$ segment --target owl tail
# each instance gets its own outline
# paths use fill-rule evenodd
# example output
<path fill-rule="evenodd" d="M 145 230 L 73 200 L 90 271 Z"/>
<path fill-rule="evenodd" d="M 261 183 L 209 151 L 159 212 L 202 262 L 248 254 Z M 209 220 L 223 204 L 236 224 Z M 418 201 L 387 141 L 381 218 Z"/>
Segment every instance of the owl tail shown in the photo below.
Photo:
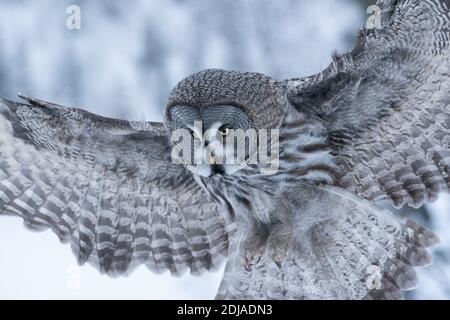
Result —
<path fill-rule="evenodd" d="M 413 221 L 400 218 L 385 209 L 338 188 L 326 186 L 322 187 L 301 185 L 282 193 L 290 195 L 279 199 L 274 214 L 280 217 L 280 222 L 270 226 L 266 237 L 247 229 L 237 232 L 232 241 L 224 278 L 217 294 L 218 299 L 402 299 L 402 291 L 415 289 L 418 279 L 413 267 L 430 265 L 432 260 L 426 249 L 438 243 L 438 237 Z"/>

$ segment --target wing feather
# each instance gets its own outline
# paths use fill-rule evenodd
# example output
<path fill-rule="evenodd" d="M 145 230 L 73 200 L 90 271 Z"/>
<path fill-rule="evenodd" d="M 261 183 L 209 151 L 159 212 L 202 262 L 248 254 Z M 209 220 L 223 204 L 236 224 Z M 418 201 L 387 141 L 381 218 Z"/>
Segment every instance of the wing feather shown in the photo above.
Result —
<path fill-rule="evenodd" d="M 230 258 L 226 268 L 224 277 L 217 298 L 261 299 L 397 299 L 402 297 L 402 292 L 416 287 L 418 280 L 413 267 L 427 265 L 432 261 L 427 249 L 439 242 L 438 238 L 431 232 L 409 220 L 403 220 L 386 210 L 343 189 L 327 186 L 298 185 L 287 190 L 279 201 L 276 211 L 290 212 L 284 226 L 272 226 L 269 237 L 256 250 L 244 244 L 255 234 L 241 226 L 239 233 L 244 237 L 244 241 L 238 241 L 238 237 L 233 237 L 230 247 Z"/>
<path fill-rule="evenodd" d="M 315 119 L 320 119 L 328 130 L 329 139 L 335 158 L 341 169 L 341 176 L 337 184 L 369 200 L 388 200 L 399 207 L 405 204 L 417 207 L 425 202 L 434 200 L 440 192 L 447 191 L 450 184 L 450 17 L 449 0 L 415 0 L 381 1 L 376 2 L 381 10 L 381 29 L 364 29 L 359 33 L 355 47 L 351 52 L 335 56 L 331 65 L 318 75 L 286 81 L 289 100 L 297 110 Z"/>
<path fill-rule="evenodd" d="M 129 273 L 141 264 L 156 272 L 170 271 L 174 274 L 180 274 L 189 268 L 193 274 L 216 268 L 227 254 L 228 234 L 225 222 L 226 215 L 197 183 L 186 169 L 171 162 L 169 141 L 163 125 L 156 123 L 134 123 L 101 117 L 79 109 L 70 108 L 26 97 L 27 104 L 1 100 L 0 108 L 0 214 L 12 214 L 22 217 L 26 226 L 34 230 L 49 228 L 56 233 L 62 242 L 69 243 L 79 263 L 89 262 L 98 267 L 101 272 L 115 276 Z"/>

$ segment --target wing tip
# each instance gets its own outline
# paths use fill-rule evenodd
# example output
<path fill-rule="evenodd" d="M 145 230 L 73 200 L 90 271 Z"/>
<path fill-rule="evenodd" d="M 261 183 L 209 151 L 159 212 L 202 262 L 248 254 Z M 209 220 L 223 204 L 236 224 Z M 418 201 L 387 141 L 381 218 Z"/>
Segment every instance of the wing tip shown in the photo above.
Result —
<path fill-rule="evenodd" d="M 18 107 L 18 104 L 15 102 L 4 97 L 1 97 L 0 99 L 0 103 L 1 105 L 6 107 L 10 112 L 15 112 Z"/>
<path fill-rule="evenodd" d="M 20 105 L 24 105 L 22 103 L 14 101 L 4 97 L 0 97 L 0 104 L 6 106 L 11 112 L 15 112 Z M 17 95 L 19 98 L 33 105 L 37 105 L 35 104 L 39 101 L 37 100 L 22 94 L 21 92 L 18 92 Z"/>
<path fill-rule="evenodd" d="M 17 95 L 17 97 L 23 100 L 32 105 L 36 105 L 39 101 L 39 100 L 32 98 L 29 96 L 22 94 L 24 93 L 18 92 Z"/>
<path fill-rule="evenodd" d="M 51 110 L 59 110 L 61 107 L 53 103 L 48 102 L 25 95 L 20 92 L 18 92 L 17 95 L 19 98 L 27 102 L 30 106 L 43 108 Z"/>
<path fill-rule="evenodd" d="M 1 104 L 7 107 L 12 111 L 14 111 L 18 108 L 21 103 L 11 100 L 5 97 L 0 97 L 0 104 Z M 39 101 L 21 93 L 22 92 L 18 92 L 17 95 L 17 97 L 33 105 L 36 105 Z"/>

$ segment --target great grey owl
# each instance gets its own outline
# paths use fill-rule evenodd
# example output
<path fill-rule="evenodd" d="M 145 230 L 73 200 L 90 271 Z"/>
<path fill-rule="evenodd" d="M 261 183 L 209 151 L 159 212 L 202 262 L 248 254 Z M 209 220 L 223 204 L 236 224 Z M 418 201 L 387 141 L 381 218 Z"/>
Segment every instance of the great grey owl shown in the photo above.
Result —
<path fill-rule="evenodd" d="M 450 17 L 448 0 L 383 0 L 377 2 L 379 26 L 362 28 L 350 53 L 334 56 L 331 65 L 319 74 L 310 77 L 278 81 L 262 74 L 215 70 L 206 70 L 188 77 L 175 87 L 169 96 L 164 123 L 136 123 L 105 118 L 80 110 L 25 97 L 25 104 L 2 99 L 0 119 L 0 212 L 21 217 L 27 227 L 34 229 L 52 229 L 64 243 L 69 243 L 80 264 L 89 262 L 108 275 L 115 276 L 127 274 L 143 263 L 152 271 L 179 274 L 189 269 L 193 275 L 215 269 L 228 257 L 225 273 L 217 297 L 231 299 L 392 299 L 402 297 L 402 291 L 415 288 L 417 280 L 413 267 L 427 265 L 432 261 L 426 249 L 440 241 L 434 234 L 410 220 L 404 220 L 392 214 L 384 204 L 419 206 L 433 200 L 450 186 L 450 70 L 449 57 Z M 230 129 L 279 130 L 279 137 L 269 141 L 279 149 L 277 170 L 263 172 L 262 165 L 247 162 L 255 152 L 250 145 L 238 164 L 223 164 L 216 161 L 217 154 L 199 154 L 203 162 L 190 164 L 178 163 L 173 135 L 180 128 L 191 133 L 198 144 L 186 149 L 194 153 L 210 142 L 201 134 L 208 129 L 215 129 L 217 136 L 227 136 Z M 204 124 L 200 132 L 193 129 L 197 120 Z M 231 146 L 218 143 L 225 155 Z"/>

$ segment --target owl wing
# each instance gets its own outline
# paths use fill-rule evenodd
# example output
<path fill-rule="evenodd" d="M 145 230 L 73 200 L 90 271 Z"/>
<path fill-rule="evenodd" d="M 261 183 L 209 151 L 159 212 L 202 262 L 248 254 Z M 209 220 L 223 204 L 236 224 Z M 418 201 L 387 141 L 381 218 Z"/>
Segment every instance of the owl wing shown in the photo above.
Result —
<path fill-rule="evenodd" d="M 402 291 L 414 289 L 417 284 L 417 277 L 413 267 L 428 265 L 432 260 L 426 249 L 440 241 L 434 234 L 410 220 L 403 220 L 388 211 L 337 187 L 325 186 L 299 185 L 293 188 L 283 191 L 284 195 L 278 202 L 277 212 L 302 212 L 289 217 L 284 221 L 273 227 L 269 235 L 263 239 L 256 233 L 251 230 L 240 230 L 240 236 L 233 237 L 230 244 L 230 253 L 224 276 L 217 298 L 227 299 L 402 299 Z"/>
<path fill-rule="evenodd" d="M 171 162 L 169 140 L 162 123 L 135 123 L 105 118 L 78 109 L 70 108 L 25 97 L 28 103 L 17 103 L 2 99 L 0 106 L 0 214 L 11 214 L 23 218 L 25 225 L 33 229 L 52 229 L 63 243 L 70 242 L 72 250 L 81 265 L 87 261 L 98 267 L 101 272 L 114 276 L 128 273 L 142 263 L 155 272 L 170 271 L 176 275 L 188 269 L 194 274 L 217 267 L 227 252 L 228 240 L 225 224 L 225 215 L 199 186 L 184 168 Z"/>
<path fill-rule="evenodd" d="M 436 198 L 439 192 L 448 190 L 450 183 L 450 17 L 448 0 L 387 0 L 376 2 L 380 10 L 371 22 L 379 20 L 381 29 L 364 29 L 359 32 L 356 45 L 351 52 L 335 56 L 331 65 L 321 73 L 307 78 L 292 79 L 285 82 L 289 100 L 296 109 L 308 116 L 321 121 L 327 129 L 329 138 L 336 160 L 343 172 L 338 184 L 369 200 L 387 200 L 399 207 L 405 204 L 417 206 Z"/>

